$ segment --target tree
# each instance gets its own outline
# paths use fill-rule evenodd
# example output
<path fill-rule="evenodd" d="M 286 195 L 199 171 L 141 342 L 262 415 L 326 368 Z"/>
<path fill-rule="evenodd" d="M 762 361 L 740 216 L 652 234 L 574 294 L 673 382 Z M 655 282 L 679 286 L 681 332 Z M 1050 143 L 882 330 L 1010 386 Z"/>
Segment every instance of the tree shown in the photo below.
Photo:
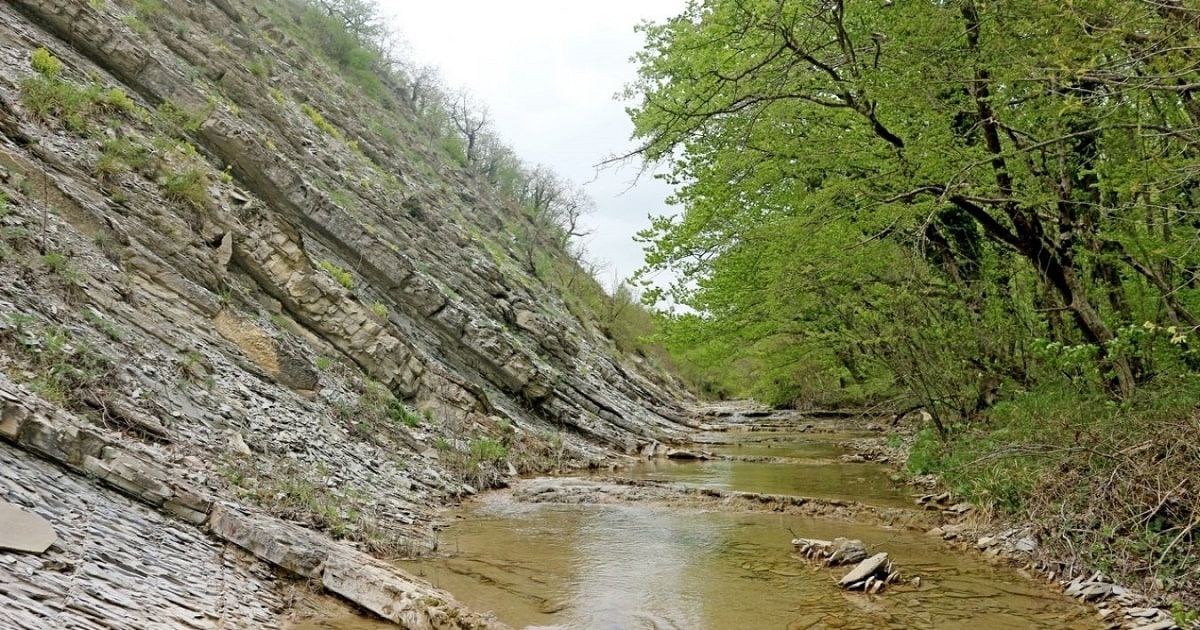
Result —
<path fill-rule="evenodd" d="M 1192 215 L 1197 195 L 1196 116 L 1195 15 L 1171 3 L 1094 0 L 1074 3 L 957 1 L 873 4 L 823 0 L 695 0 L 679 18 L 642 27 L 646 40 L 638 81 L 627 90 L 641 158 L 668 162 L 681 214 L 658 218 L 642 237 L 649 246 L 647 273 L 668 268 L 684 278 L 669 289 L 673 298 L 705 315 L 686 330 L 708 336 L 754 334 L 751 356 L 767 342 L 822 358 L 819 363 L 851 380 L 882 368 L 932 406 L 947 398 L 896 370 L 911 369 L 914 357 L 933 354 L 927 347 L 900 352 L 920 336 L 905 338 L 896 321 L 944 328 L 942 343 L 971 348 L 971 356 L 940 351 L 946 365 L 1028 379 L 1029 363 L 1009 346 L 1044 338 L 1092 347 L 1100 376 L 1119 397 L 1153 374 L 1121 339 L 1121 331 L 1164 316 L 1190 323 L 1200 298 L 1187 272 L 1200 262 L 1179 227 L 1197 225 Z M 945 319 L 919 313 L 920 304 L 947 312 Z M 971 405 L 954 403 L 962 415 Z"/>
<path fill-rule="evenodd" d="M 489 114 L 486 106 L 470 95 L 464 88 L 455 96 L 450 109 L 450 117 L 457 131 L 461 134 L 466 146 L 466 159 L 468 164 L 476 164 L 478 156 L 480 140 L 484 135 L 490 123 Z"/>

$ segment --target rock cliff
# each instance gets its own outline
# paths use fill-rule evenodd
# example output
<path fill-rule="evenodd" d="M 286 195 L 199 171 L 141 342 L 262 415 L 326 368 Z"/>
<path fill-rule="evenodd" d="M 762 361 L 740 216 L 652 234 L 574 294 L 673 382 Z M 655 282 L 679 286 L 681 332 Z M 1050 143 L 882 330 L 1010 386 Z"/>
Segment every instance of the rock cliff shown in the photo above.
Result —
<path fill-rule="evenodd" d="M 641 358 L 621 357 L 603 333 L 568 314 L 559 295 L 522 265 L 510 233 L 527 218 L 476 174 L 447 157 L 405 100 L 384 94 L 368 96 L 289 34 L 286 3 L 231 0 L 25 0 L 0 3 L 0 433 L 0 498 L 49 519 L 61 539 L 41 557 L 0 551 L 0 625 L 22 627 L 272 627 L 286 624 L 289 612 L 274 566 L 409 627 L 484 627 L 493 622 L 461 609 L 448 596 L 368 556 L 419 552 L 436 547 L 432 508 L 519 472 L 598 464 L 611 454 L 636 452 L 679 437 L 691 422 L 673 403 L 685 395 L 668 375 Z"/>

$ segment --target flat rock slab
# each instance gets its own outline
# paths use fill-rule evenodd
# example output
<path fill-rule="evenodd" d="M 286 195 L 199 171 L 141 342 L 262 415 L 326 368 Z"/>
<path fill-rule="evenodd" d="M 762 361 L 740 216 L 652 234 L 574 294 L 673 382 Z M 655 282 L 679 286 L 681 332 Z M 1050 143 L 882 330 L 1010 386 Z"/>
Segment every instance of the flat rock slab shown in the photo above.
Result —
<path fill-rule="evenodd" d="M 57 539 L 57 535 L 51 523 L 45 519 L 8 502 L 0 501 L 0 549 L 4 549 L 43 554 Z"/>
<path fill-rule="evenodd" d="M 888 554 L 884 551 L 871 557 L 861 561 L 854 569 L 840 580 L 838 584 L 843 587 L 848 587 L 873 575 L 885 567 L 888 559 Z"/>

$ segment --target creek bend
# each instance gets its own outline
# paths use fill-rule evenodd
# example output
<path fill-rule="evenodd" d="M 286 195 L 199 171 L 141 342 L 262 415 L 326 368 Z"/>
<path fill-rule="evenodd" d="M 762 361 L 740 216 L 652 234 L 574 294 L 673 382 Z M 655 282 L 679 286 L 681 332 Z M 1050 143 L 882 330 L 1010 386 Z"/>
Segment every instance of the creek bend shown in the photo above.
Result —
<path fill-rule="evenodd" d="M 978 554 L 953 551 L 912 523 L 923 517 L 913 504 L 915 489 L 894 483 L 886 465 L 843 462 L 843 443 L 869 434 L 836 432 L 836 421 L 797 427 L 796 418 L 785 415 L 755 423 L 736 415 L 724 419 L 715 431 L 698 434 L 693 450 L 713 453 L 714 461 L 652 461 L 606 476 L 525 479 L 507 490 L 483 495 L 449 514 L 438 557 L 400 565 L 447 591 L 474 610 L 489 611 L 513 627 L 613 629 L 870 628 L 1097 628 L 1092 612 L 1019 571 L 988 562 Z M 789 544 L 793 535 L 812 538 L 858 537 L 874 552 L 887 550 L 905 577 L 881 595 L 843 592 L 834 583 L 848 568 L 824 568 L 797 558 Z M 784 508 L 784 495 L 814 497 L 813 501 Z"/>

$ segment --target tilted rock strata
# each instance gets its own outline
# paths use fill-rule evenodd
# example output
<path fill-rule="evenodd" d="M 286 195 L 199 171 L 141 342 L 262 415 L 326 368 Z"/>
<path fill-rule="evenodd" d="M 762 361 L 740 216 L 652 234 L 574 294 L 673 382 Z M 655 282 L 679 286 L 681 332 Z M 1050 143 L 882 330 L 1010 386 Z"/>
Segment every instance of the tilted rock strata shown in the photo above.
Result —
<path fill-rule="evenodd" d="M 196 526 L 205 526 L 218 540 L 231 543 L 298 577 L 317 580 L 325 589 L 406 628 L 503 628 L 502 624 L 464 609 L 449 595 L 387 564 L 305 528 L 219 503 L 205 492 L 180 483 L 177 473 L 124 449 L 110 437 L 76 425 L 65 413 L 51 417 L 20 403 L 21 390 L 0 375 L 0 436 L 28 451 L 101 480 L 111 488 Z M 102 584 L 115 579 L 117 588 L 93 604 L 76 604 L 76 612 L 102 620 L 140 617 L 144 628 L 146 618 L 160 624 L 159 614 L 176 614 L 177 623 L 200 627 L 229 622 L 220 596 L 235 588 L 258 590 L 251 578 L 225 576 L 220 561 L 214 567 L 190 566 L 200 556 L 223 556 L 224 549 L 205 540 L 200 534 L 144 508 L 126 505 L 107 494 L 101 494 L 112 506 L 108 510 L 56 511 L 47 508 L 62 506 L 62 487 L 74 489 L 67 499 L 85 503 L 98 494 L 79 479 L 62 474 L 11 449 L 0 449 L 0 457 L 14 460 L 3 468 L 4 494 L 53 521 L 63 533 L 64 540 L 46 557 L 4 555 L 4 567 L 14 567 L 4 582 L 20 584 L 23 578 L 34 585 L 13 588 L 13 593 L 27 593 L 47 574 L 46 566 L 78 567 L 88 561 L 87 550 L 73 550 L 72 545 L 106 544 L 109 531 L 128 532 L 132 526 L 136 538 L 120 542 L 114 553 L 100 552 L 114 567 L 109 571 L 88 568 L 78 580 L 57 583 L 67 591 L 54 596 L 47 593 L 40 600 L 67 606 L 74 591 L 103 591 Z M 190 583 L 185 576 L 216 570 L 216 576 L 194 576 L 201 583 L 217 581 L 212 593 L 174 592 L 157 580 L 121 583 L 119 575 L 146 577 L 129 565 L 137 559 L 137 565 L 173 577 L 167 581 L 183 587 Z M 167 530 L 196 549 L 173 550 L 139 545 L 136 536 L 162 541 L 164 534 L 156 529 Z M 253 595 L 235 608 L 257 627 L 272 619 L 256 607 Z M 52 609 L 30 605 L 22 614 L 39 621 L 20 625 L 33 628 L 57 617 Z M 144 599 L 134 590 L 163 591 L 162 599 Z M 70 519 L 90 514 L 82 528 Z M 199 618 L 186 612 L 174 613 L 175 609 L 202 613 Z M 106 527 L 98 518 L 119 522 Z M 187 564 L 189 569 L 177 572 L 179 564 Z"/>

